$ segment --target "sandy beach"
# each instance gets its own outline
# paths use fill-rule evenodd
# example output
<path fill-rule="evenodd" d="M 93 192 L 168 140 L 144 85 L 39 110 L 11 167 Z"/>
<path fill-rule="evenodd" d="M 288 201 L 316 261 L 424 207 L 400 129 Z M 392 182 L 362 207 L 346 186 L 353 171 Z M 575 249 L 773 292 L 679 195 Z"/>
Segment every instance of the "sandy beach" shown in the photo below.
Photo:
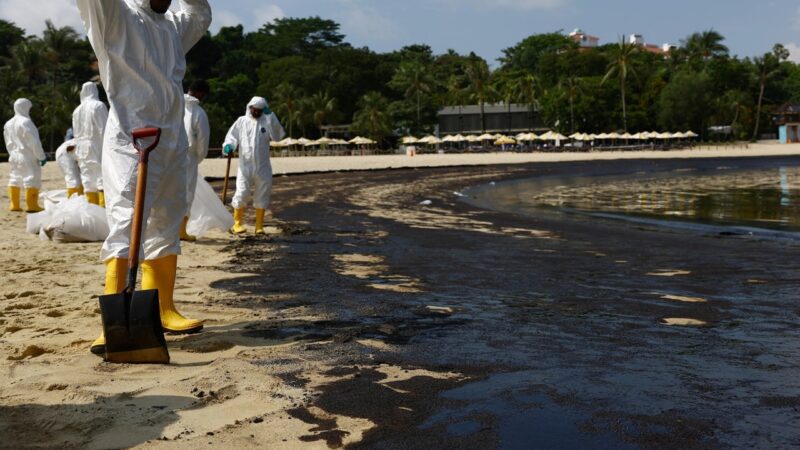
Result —
<path fill-rule="evenodd" d="M 268 236 L 236 238 L 220 231 L 183 248 L 175 296 L 185 314 L 206 320 L 206 331 L 194 336 L 168 336 L 173 362 L 170 366 L 108 365 L 87 351 L 100 326 L 97 297 L 103 290 L 103 267 L 98 260 L 100 243 L 56 245 L 25 234 L 25 215 L 8 213 L 3 189 L 0 214 L 0 431 L 2 448 L 513 448 L 530 438 L 514 420 L 522 417 L 549 429 L 569 447 L 674 448 L 787 447 L 797 444 L 800 397 L 797 345 L 789 339 L 800 325 L 797 305 L 784 304 L 798 292 L 796 247 L 774 242 L 754 242 L 679 233 L 575 217 L 547 216 L 534 219 L 480 209 L 462 202 L 453 193 L 483 183 L 551 174 L 600 174 L 740 165 L 761 159 L 800 163 L 800 146 L 758 144 L 746 149 L 704 149 L 664 152 L 444 155 L 275 159 L 274 217 Z M 224 176 L 224 159 L 204 161 L 200 172 L 211 180 Z M 62 189 L 61 175 L 52 161 L 44 170 L 45 189 Z"/>

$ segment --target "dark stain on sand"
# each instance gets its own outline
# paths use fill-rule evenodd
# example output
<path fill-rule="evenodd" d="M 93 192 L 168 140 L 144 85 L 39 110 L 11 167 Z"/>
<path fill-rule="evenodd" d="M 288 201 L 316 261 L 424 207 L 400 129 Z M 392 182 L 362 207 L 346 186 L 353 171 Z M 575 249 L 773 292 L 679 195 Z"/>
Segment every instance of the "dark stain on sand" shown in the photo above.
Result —
<path fill-rule="evenodd" d="M 334 417 L 366 418 L 375 425 L 354 448 L 788 448 L 800 443 L 800 410 L 795 405 L 800 392 L 799 304 L 793 300 L 800 289 L 796 245 L 730 236 L 710 236 L 545 210 L 528 216 L 477 209 L 453 194 L 478 184 L 544 176 L 593 176 L 770 164 L 798 164 L 797 157 L 767 160 L 615 161 L 309 175 L 276 179 L 274 213 L 282 233 L 267 239 L 237 239 L 229 248 L 236 254 L 229 269 L 243 277 L 218 282 L 213 286 L 239 294 L 232 304 L 270 317 L 235 333 L 248 333 L 253 344 L 278 339 L 296 340 L 303 357 L 338 367 L 338 380 L 321 387 L 309 403 L 296 406 L 290 414 L 316 427 L 304 440 L 342 446 L 348 436 Z M 464 374 L 461 380 L 416 377 L 393 384 L 377 369 L 378 364 Z M 380 289 L 374 279 L 413 280 L 413 289 Z M 342 254 L 360 257 L 358 270 L 342 270 Z M 327 318 L 321 321 L 297 321 L 296 316 Z M 301 373 L 286 383 L 304 383 Z M 679 301 L 675 298 L 701 299 L 705 302 Z"/>

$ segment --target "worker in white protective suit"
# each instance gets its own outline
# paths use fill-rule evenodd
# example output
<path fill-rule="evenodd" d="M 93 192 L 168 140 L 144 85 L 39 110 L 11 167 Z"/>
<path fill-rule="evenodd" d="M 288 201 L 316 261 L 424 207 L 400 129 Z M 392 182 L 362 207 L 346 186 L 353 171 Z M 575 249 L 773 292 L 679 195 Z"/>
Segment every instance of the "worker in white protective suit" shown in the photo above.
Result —
<path fill-rule="evenodd" d="M 193 83 L 185 97 L 185 105 L 184 125 L 186 129 L 189 144 L 188 159 L 189 172 L 187 178 L 187 208 L 180 234 L 181 241 L 196 242 L 196 237 L 188 234 L 186 230 L 192 205 L 194 200 L 199 173 L 199 165 L 208 155 L 210 136 L 210 128 L 208 116 L 200 104 L 210 90 L 207 82 L 199 80 Z"/>
<path fill-rule="evenodd" d="M 162 128 L 160 144 L 150 156 L 148 181 L 144 215 L 146 227 L 143 237 L 142 290 L 158 289 L 162 325 L 166 332 L 191 333 L 203 329 L 202 321 L 187 319 L 176 310 L 173 297 L 180 243 L 179 236 L 187 205 L 188 140 L 183 122 L 184 108 L 183 78 L 186 70 L 186 54 L 206 32 L 211 22 L 212 15 L 208 0 L 180 0 L 177 11 L 169 11 L 172 0 L 76 0 L 89 39 L 98 59 L 101 78 L 111 105 L 103 146 L 103 176 L 110 233 L 102 248 L 102 258 L 106 263 L 106 294 L 115 294 L 124 291 L 129 252 L 138 158 L 132 143 L 131 131 L 145 126 Z M 105 340 L 102 335 L 92 345 L 93 354 L 104 353 Z"/>
<path fill-rule="evenodd" d="M 69 139 L 59 146 L 55 155 L 56 162 L 64 175 L 67 192 L 67 197 L 70 198 L 76 194 L 81 195 L 83 190 L 81 183 L 81 174 L 76 152 L 76 141 L 73 139 Z"/>
<path fill-rule="evenodd" d="M 234 226 L 231 232 L 238 234 L 246 233 L 246 229 L 243 225 L 244 212 L 252 193 L 256 216 L 255 234 L 264 234 L 264 219 L 265 213 L 270 204 L 272 185 L 272 170 L 270 158 L 270 142 L 284 139 L 285 132 L 277 117 L 270 109 L 266 100 L 261 97 L 254 97 L 248 104 L 246 114 L 238 119 L 230 129 L 224 141 L 223 152 L 226 156 L 239 149 L 239 165 L 236 182 L 236 191 L 232 203 L 234 210 Z"/>
<path fill-rule="evenodd" d="M 88 82 L 83 85 L 80 96 L 81 104 L 74 110 L 72 118 L 74 138 L 77 144 L 76 152 L 81 173 L 81 179 L 88 202 L 105 207 L 102 171 L 102 157 L 103 137 L 109 113 L 105 104 L 100 101 L 97 86 L 92 82 Z"/>
<path fill-rule="evenodd" d="M 38 202 L 39 192 L 41 188 L 41 169 L 46 163 L 46 157 L 42 146 L 37 128 L 29 116 L 33 105 L 28 99 L 20 98 L 14 104 L 15 116 L 4 125 L 4 137 L 9 155 L 10 174 L 8 186 L 8 191 L 10 199 L 10 211 L 17 212 L 23 211 L 20 203 L 21 189 L 25 188 L 25 212 L 34 213 L 43 211 Z"/>

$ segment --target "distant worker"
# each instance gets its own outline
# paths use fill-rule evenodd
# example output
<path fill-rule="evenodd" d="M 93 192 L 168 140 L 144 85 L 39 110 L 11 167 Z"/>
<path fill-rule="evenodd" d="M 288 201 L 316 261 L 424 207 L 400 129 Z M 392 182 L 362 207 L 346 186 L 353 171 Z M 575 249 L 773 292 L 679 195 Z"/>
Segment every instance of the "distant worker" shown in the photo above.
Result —
<path fill-rule="evenodd" d="M 6 123 L 3 130 L 5 141 L 9 155 L 10 173 L 8 188 L 10 200 L 10 211 L 19 212 L 23 211 L 20 204 L 21 187 L 25 189 L 25 212 L 34 213 L 43 211 L 38 202 L 39 192 L 41 188 L 41 169 L 46 163 L 46 157 L 40 139 L 38 130 L 30 116 L 30 112 L 33 105 L 28 99 L 20 98 L 14 104 L 15 116 Z"/>
<path fill-rule="evenodd" d="M 62 144 L 57 150 L 55 156 L 56 161 L 64 176 L 67 190 L 67 197 L 70 198 L 74 195 L 82 195 L 81 175 L 76 153 L 76 143 L 74 139 L 69 139 Z"/>
<path fill-rule="evenodd" d="M 188 173 L 187 196 L 188 204 L 180 234 L 181 240 L 192 242 L 196 241 L 196 237 L 188 234 L 186 230 L 192 205 L 194 200 L 199 173 L 199 165 L 208 155 L 210 136 L 210 128 L 208 116 L 200 104 L 210 90 L 207 82 L 198 80 L 191 85 L 189 91 L 185 96 L 185 106 L 184 125 L 186 129 L 189 144 L 188 159 Z"/>
<path fill-rule="evenodd" d="M 90 42 L 98 59 L 101 78 L 112 107 L 104 141 L 103 168 L 110 233 L 103 246 L 101 255 L 106 264 L 105 294 L 117 294 L 125 289 L 137 177 L 138 157 L 132 143 L 132 130 L 143 127 L 156 127 L 162 130 L 160 143 L 150 156 L 144 221 L 148 224 L 143 237 L 142 290 L 158 290 L 162 326 L 166 332 L 189 333 L 200 331 L 204 322 L 185 318 L 177 311 L 173 298 L 180 245 L 180 231 L 187 205 L 188 142 L 183 120 L 185 106 L 182 82 L 186 69 L 186 54 L 208 30 L 213 15 L 207 0 L 181 0 L 176 11 L 169 11 L 172 0 L 78 0 L 77 5 Z M 105 339 L 102 335 L 91 345 L 93 354 L 102 354 L 105 350 Z"/>
<path fill-rule="evenodd" d="M 81 174 L 81 181 L 84 188 L 86 197 L 89 202 L 104 207 L 105 203 L 103 188 L 102 158 L 103 140 L 104 133 L 109 114 L 106 105 L 100 101 L 97 86 L 92 82 L 87 82 L 82 87 L 81 96 L 81 104 L 74 110 L 72 119 L 74 138 L 77 145 L 76 152 Z"/>
<path fill-rule="evenodd" d="M 253 204 L 256 210 L 255 234 L 264 234 L 264 219 L 265 213 L 270 204 L 272 187 L 272 170 L 270 158 L 270 142 L 284 139 L 285 132 L 277 117 L 270 109 L 266 100 L 261 97 L 254 97 L 248 104 L 245 115 L 239 118 L 230 129 L 224 141 L 223 152 L 226 156 L 233 153 L 238 146 L 239 152 L 239 165 L 236 183 L 236 191 L 232 203 L 234 210 L 234 226 L 231 231 L 236 234 L 241 234 L 247 231 L 243 224 L 244 210 L 249 202 L 250 196 L 254 196 Z"/>

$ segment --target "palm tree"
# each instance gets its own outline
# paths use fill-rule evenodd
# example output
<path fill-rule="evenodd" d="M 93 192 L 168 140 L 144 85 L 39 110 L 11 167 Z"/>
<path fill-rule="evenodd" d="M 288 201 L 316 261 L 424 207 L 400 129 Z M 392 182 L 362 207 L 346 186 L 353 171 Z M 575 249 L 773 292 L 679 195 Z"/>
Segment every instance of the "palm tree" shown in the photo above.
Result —
<path fill-rule="evenodd" d="M 336 105 L 336 98 L 331 97 L 329 93 L 320 91 L 312 96 L 310 100 L 313 120 L 315 124 L 320 131 L 320 135 L 323 135 L 322 127 L 335 111 Z"/>
<path fill-rule="evenodd" d="M 756 69 L 758 83 L 759 85 L 759 94 L 757 104 L 756 117 L 755 126 L 752 139 L 754 143 L 757 139 L 760 126 L 761 111 L 765 89 L 768 82 L 776 75 L 780 72 L 780 63 L 778 57 L 771 53 L 768 53 L 761 57 L 754 59 L 753 63 Z"/>
<path fill-rule="evenodd" d="M 690 36 L 683 42 L 683 46 L 688 52 L 690 57 L 699 58 L 705 61 L 715 57 L 724 56 L 728 54 L 729 50 L 723 43 L 724 37 L 716 31 L 711 29 L 701 32 L 695 33 Z"/>
<path fill-rule="evenodd" d="M 559 83 L 560 87 L 568 98 L 570 106 L 570 125 L 571 133 L 575 133 L 575 123 L 574 104 L 575 100 L 583 91 L 583 79 L 573 75 L 563 79 Z"/>
<path fill-rule="evenodd" d="M 430 75 L 428 66 L 419 60 L 409 60 L 401 63 L 389 84 L 393 88 L 402 91 L 407 99 L 415 101 L 416 105 L 416 126 L 417 130 L 421 130 L 421 120 L 422 98 L 423 94 L 430 94 L 433 89 L 434 81 Z"/>
<path fill-rule="evenodd" d="M 285 82 L 277 86 L 274 93 L 277 105 L 276 109 L 281 116 L 288 125 L 288 136 L 293 137 L 293 126 L 298 120 L 299 105 L 302 92 L 295 86 L 289 83 Z"/>
<path fill-rule="evenodd" d="M 617 51 L 613 61 L 607 66 L 607 72 L 602 81 L 603 84 L 612 77 L 617 76 L 620 86 L 622 102 L 623 122 L 623 128 L 626 133 L 628 131 L 627 124 L 626 84 L 627 79 L 629 74 L 636 76 L 636 72 L 633 66 L 633 56 L 639 51 L 639 47 L 633 43 L 626 43 L 624 39 L 620 39 Z"/>
<path fill-rule="evenodd" d="M 12 58 L 24 79 L 27 79 L 27 85 L 28 91 L 31 91 L 35 80 L 42 78 L 46 73 L 48 64 L 46 56 L 47 50 L 43 42 L 38 39 L 30 39 L 14 47 L 12 51 Z"/>
<path fill-rule="evenodd" d="M 491 83 L 492 79 L 492 73 L 486 61 L 474 54 L 471 54 L 465 68 L 466 79 L 468 83 L 467 92 L 472 100 L 476 102 L 480 105 L 480 111 L 482 132 L 486 132 L 485 109 L 485 104 L 493 99 L 495 92 Z"/>
<path fill-rule="evenodd" d="M 358 102 L 358 110 L 354 116 L 353 127 L 369 137 L 380 142 L 391 130 L 391 122 L 387 112 L 388 106 L 388 100 L 379 92 L 372 91 L 364 95 Z"/>

